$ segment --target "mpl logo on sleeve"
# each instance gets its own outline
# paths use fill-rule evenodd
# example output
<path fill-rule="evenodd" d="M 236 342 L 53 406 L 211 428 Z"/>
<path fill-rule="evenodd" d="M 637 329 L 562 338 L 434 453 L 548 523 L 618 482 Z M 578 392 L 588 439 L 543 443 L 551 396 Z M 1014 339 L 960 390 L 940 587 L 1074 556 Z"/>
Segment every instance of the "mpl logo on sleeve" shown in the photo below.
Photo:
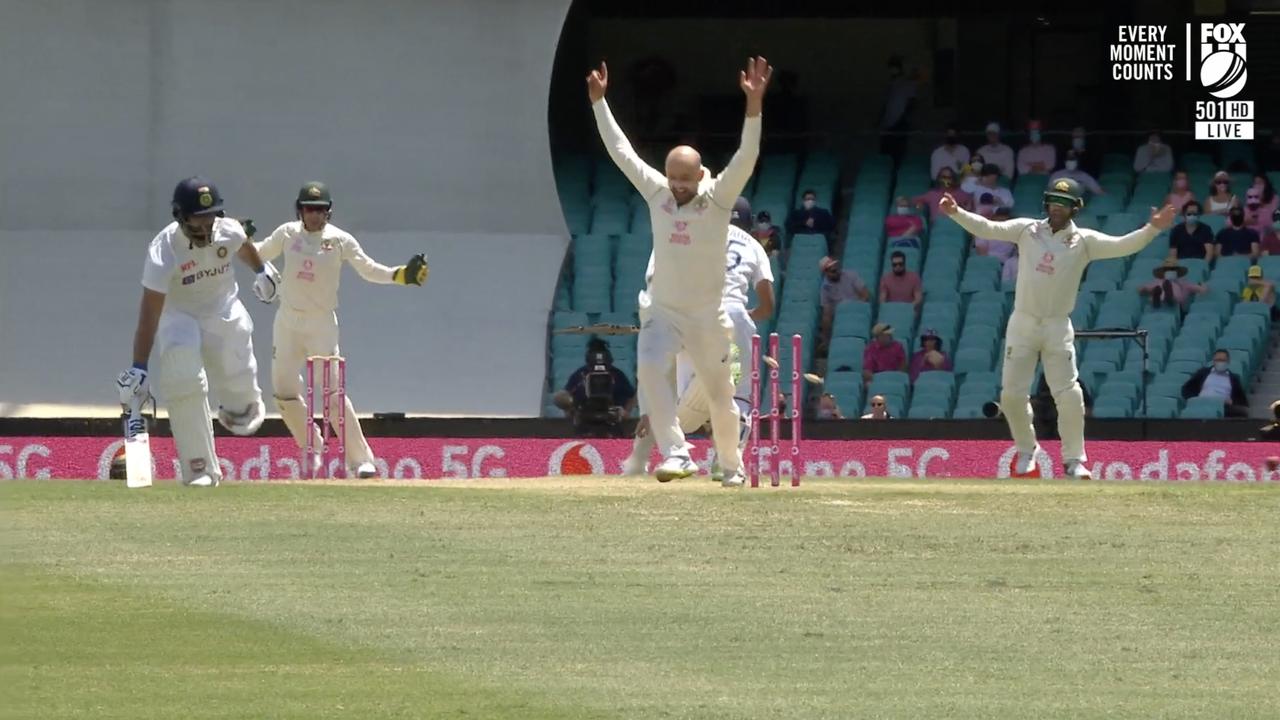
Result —
<path fill-rule="evenodd" d="M 1200 140 L 1254 140 L 1254 115 L 1253 100 L 1234 100 L 1243 90 L 1247 81 L 1247 46 L 1244 36 L 1245 23 L 1187 23 L 1186 28 L 1186 81 L 1192 81 L 1193 71 L 1198 71 L 1198 80 L 1207 93 L 1217 99 L 1196 101 L 1195 112 L 1195 139 Z"/>

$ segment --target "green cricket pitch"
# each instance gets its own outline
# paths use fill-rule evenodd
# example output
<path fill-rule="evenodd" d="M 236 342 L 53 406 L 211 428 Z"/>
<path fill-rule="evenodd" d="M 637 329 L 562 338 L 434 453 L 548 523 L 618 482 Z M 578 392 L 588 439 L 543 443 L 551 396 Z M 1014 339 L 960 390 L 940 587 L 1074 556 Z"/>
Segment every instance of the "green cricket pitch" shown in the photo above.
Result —
<path fill-rule="evenodd" d="M 609 477 L 421 483 L 229 484 L 210 492 L 164 485 L 129 492 L 116 482 L 0 482 L 0 718 L 735 718 L 1275 718 L 1280 712 L 1280 487 L 1256 486 L 987 481 L 813 480 L 798 488 L 725 490 L 703 478 L 671 484 Z"/>

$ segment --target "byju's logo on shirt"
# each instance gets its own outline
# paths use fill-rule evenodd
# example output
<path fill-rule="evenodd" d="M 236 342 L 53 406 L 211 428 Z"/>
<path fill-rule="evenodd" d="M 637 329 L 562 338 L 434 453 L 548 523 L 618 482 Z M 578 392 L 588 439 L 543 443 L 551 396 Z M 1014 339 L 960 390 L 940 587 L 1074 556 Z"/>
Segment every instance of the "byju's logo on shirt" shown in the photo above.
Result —
<path fill-rule="evenodd" d="M 230 263 L 225 263 L 219 267 L 201 270 L 193 274 L 187 275 L 182 278 L 182 285 L 191 285 L 201 279 L 220 276 L 226 274 L 230 269 Z"/>

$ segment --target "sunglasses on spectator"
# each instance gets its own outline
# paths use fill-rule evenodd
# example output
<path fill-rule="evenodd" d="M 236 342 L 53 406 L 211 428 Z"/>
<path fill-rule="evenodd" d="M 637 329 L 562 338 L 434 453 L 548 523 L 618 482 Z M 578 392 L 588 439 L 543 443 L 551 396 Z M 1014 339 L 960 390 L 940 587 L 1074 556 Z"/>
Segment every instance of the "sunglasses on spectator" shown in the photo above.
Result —
<path fill-rule="evenodd" d="M 884 403 L 872 403 L 872 407 L 884 407 Z"/>
<path fill-rule="evenodd" d="M 905 267 L 905 263 L 899 262 L 893 262 L 891 267 Z"/>
<path fill-rule="evenodd" d="M 1228 180 L 1217 180 L 1212 184 L 1217 185 L 1219 185 L 1226 186 L 1230 184 Z"/>

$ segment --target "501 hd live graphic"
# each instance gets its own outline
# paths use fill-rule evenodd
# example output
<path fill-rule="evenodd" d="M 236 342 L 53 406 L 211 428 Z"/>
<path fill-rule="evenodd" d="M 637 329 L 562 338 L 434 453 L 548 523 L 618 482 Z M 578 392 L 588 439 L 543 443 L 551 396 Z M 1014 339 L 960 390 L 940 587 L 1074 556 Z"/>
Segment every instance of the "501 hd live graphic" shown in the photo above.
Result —
<path fill-rule="evenodd" d="M 1245 23 L 1187 23 L 1186 28 L 1186 80 L 1192 80 L 1193 68 L 1198 69 L 1198 80 L 1206 92 L 1216 99 L 1210 100 L 1197 100 L 1195 107 L 1195 139 L 1200 140 L 1242 139 L 1251 141 L 1254 137 L 1254 115 L 1253 100 L 1236 99 L 1244 89 L 1248 78 L 1247 65 L 1247 46 L 1244 35 Z"/>
<path fill-rule="evenodd" d="M 1254 102 L 1240 97 L 1248 81 L 1247 48 L 1244 22 L 1199 22 L 1185 24 L 1185 81 L 1197 84 L 1211 99 L 1196 100 L 1194 114 L 1196 140 L 1254 140 Z M 1120 25 L 1116 41 L 1109 48 L 1113 79 L 1120 81 L 1173 81 L 1177 46 L 1165 25 Z"/>

